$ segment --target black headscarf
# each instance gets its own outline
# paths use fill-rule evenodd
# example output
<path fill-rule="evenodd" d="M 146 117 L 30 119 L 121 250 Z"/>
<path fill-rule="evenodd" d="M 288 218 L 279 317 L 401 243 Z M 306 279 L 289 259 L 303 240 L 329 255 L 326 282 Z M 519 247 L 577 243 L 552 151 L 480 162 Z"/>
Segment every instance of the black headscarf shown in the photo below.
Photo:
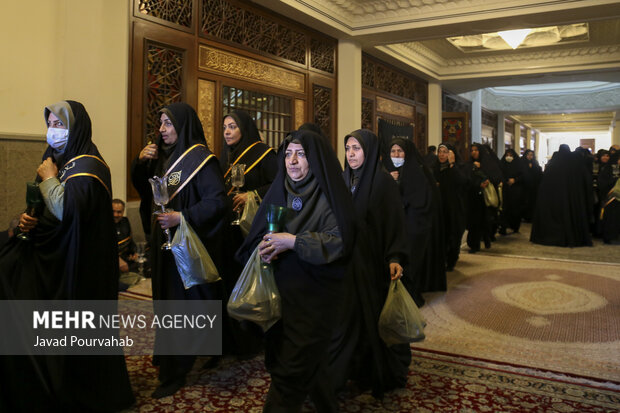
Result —
<path fill-rule="evenodd" d="M 241 132 L 241 139 L 234 145 L 228 146 L 224 139 L 223 141 L 222 150 L 220 156 L 220 165 L 222 170 L 225 172 L 229 165 L 251 145 L 255 142 L 261 141 L 259 132 L 254 120 L 248 112 L 238 109 L 236 109 L 225 115 L 223 119 L 230 117 L 234 119 Z"/>
<path fill-rule="evenodd" d="M 503 174 L 501 169 L 501 165 L 499 160 L 495 154 L 487 144 L 476 143 L 472 143 L 472 147 L 477 147 L 479 151 L 479 156 L 478 163 L 479 161 L 481 166 L 480 168 L 487 178 L 496 186 L 503 181 Z"/>
<path fill-rule="evenodd" d="M 326 197 L 330 207 L 336 218 L 343 242 L 344 256 L 348 256 L 353 246 L 354 238 L 354 223 L 352 215 L 353 205 L 352 201 L 341 177 L 342 171 L 335 153 L 325 138 L 309 130 L 298 130 L 288 135 L 282 143 L 278 151 L 278 172 L 258 210 L 250 232 L 237 253 L 237 257 L 240 262 L 245 262 L 266 232 L 266 206 L 270 204 L 287 207 L 287 192 L 285 186 L 285 180 L 287 175 L 285 163 L 285 154 L 287 146 L 294 140 L 299 141 L 303 147 L 309 163 L 309 167 L 321 190 Z"/>
<path fill-rule="evenodd" d="M 357 170 L 353 170 L 345 159 L 345 165 L 343 177 L 346 184 L 350 189 L 352 175 L 356 175 L 359 180 L 356 189 L 352 195 L 356 210 L 360 214 L 364 217 L 369 206 L 371 193 L 375 175 L 381 171 L 382 167 L 379 161 L 380 149 L 379 141 L 376 135 L 371 131 L 367 129 L 359 129 L 345 136 L 344 141 L 345 147 L 350 137 L 354 137 L 360 144 L 364 153 L 364 162 Z"/>

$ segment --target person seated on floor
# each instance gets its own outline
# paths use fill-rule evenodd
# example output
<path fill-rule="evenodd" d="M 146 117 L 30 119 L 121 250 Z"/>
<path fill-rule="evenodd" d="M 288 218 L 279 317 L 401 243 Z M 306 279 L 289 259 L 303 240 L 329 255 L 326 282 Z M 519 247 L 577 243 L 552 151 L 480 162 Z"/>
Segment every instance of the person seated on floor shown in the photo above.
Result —
<path fill-rule="evenodd" d="M 139 282 L 142 278 L 139 272 L 139 264 L 137 261 L 136 245 L 132 236 L 131 226 L 128 218 L 124 216 L 125 208 L 125 202 L 120 199 L 112 199 L 112 206 L 115 231 L 117 239 L 118 247 L 120 277 L 119 282 L 119 291 L 123 291 Z"/>
<path fill-rule="evenodd" d="M 12 219 L 9 223 L 9 225 L 8 229 L 4 230 L 5 231 L 0 232 L 0 248 L 2 248 L 15 234 L 15 230 L 17 227 L 19 223 L 19 216 L 17 216 Z"/>

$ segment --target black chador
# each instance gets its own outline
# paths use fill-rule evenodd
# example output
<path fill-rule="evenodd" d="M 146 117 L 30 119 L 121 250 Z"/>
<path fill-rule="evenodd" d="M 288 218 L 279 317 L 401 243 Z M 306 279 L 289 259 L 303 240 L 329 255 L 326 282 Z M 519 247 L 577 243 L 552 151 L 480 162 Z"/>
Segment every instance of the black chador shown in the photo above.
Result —
<path fill-rule="evenodd" d="M 167 176 L 170 201 L 165 207 L 181 213 L 203 243 L 222 277 L 225 277 L 223 244 L 229 225 L 227 217 L 230 206 L 227 200 L 223 179 L 217 160 L 207 147 L 202 127 L 195 111 L 186 103 L 174 103 L 163 108 L 161 112 L 166 114 L 174 125 L 178 138 L 175 143 L 168 145 L 161 138 L 158 143 L 158 157 L 155 162 L 135 160 L 132 166 L 132 179 L 143 201 L 151 204 L 153 209 L 159 208 L 152 203 L 152 192 L 148 179 L 153 176 Z M 166 241 L 166 235 L 157 222 L 153 222 L 150 241 L 153 294 L 154 300 L 190 300 L 223 299 L 224 295 L 222 281 L 194 286 L 188 289 L 184 289 L 172 252 L 159 248 Z M 176 356 L 155 355 L 153 362 L 160 367 L 159 376 L 162 391 L 181 387 L 195 360 L 196 355 Z M 178 227 L 170 228 L 172 238 Z"/>
<path fill-rule="evenodd" d="M 308 394 L 319 412 L 335 412 L 338 408 L 327 369 L 329 344 L 338 304 L 342 299 L 342 281 L 354 241 L 354 229 L 351 198 L 341 178 L 342 171 L 335 154 L 327 140 L 312 131 L 302 130 L 291 133 L 285 140 L 278 153 L 279 170 L 257 213 L 253 226 L 237 255 L 241 262 L 245 262 L 267 232 L 266 209 L 268 204 L 289 207 L 290 215 L 283 231 L 296 235 L 295 248 L 282 253 L 272 262 L 275 278 L 282 299 L 282 318 L 265 333 L 265 365 L 271 376 L 271 384 L 264 409 L 265 412 L 299 412 Z M 284 156 L 286 149 L 291 142 L 302 144 L 309 167 L 308 176 L 297 182 L 290 180 L 285 168 Z"/>
<path fill-rule="evenodd" d="M 57 179 L 64 186 L 62 216 L 56 217 L 46 205 L 35 228 L 29 232 L 30 242 L 13 238 L 0 252 L 0 299 L 63 300 L 116 300 L 119 274 L 117 245 L 113 222 L 110 172 L 91 137 L 91 121 L 83 105 L 73 101 L 63 101 L 45 108 L 45 121 L 52 112 L 69 130 L 68 140 L 62 153 L 48 146 L 42 160 L 52 157 L 59 169 Z M 21 356 L 1 357 L 0 366 L 0 411 L 32 412 L 41 411 L 117 411 L 129 407 L 134 401 L 123 355 L 115 356 Z"/>
<path fill-rule="evenodd" d="M 364 163 L 355 170 L 346 164 L 343 176 L 346 184 L 352 192 L 358 235 L 346 276 L 344 294 L 340 311 L 339 326 L 336 330 L 331 352 L 331 373 L 336 389 L 341 389 L 348 379 L 356 380 L 361 386 L 371 388 L 375 397 L 382 397 L 384 392 L 397 387 L 403 387 L 406 383 L 411 356 L 409 344 L 395 345 L 388 348 L 379 336 L 377 325 L 387 294 L 390 281 L 390 262 L 406 266 L 410 249 L 406 235 L 404 213 L 397 185 L 392 177 L 383 167 L 379 159 L 379 141 L 375 134 L 368 130 L 362 129 L 345 136 L 344 145 L 351 136 L 360 143 L 364 152 Z"/>
<path fill-rule="evenodd" d="M 425 302 L 420 293 L 446 290 L 446 283 L 443 221 L 441 219 L 441 211 L 440 195 L 435 179 L 412 141 L 401 138 L 393 138 L 390 146 L 399 145 L 405 153 L 405 162 L 400 168 L 395 167 L 388 153 L 383 155 L 383 163 L 388 171 L 399 170 L 398 185 L 405 213 L 407 233 L 410 243 L 410 257 L 403 281 L 418 306 L 422 306 Z"/>

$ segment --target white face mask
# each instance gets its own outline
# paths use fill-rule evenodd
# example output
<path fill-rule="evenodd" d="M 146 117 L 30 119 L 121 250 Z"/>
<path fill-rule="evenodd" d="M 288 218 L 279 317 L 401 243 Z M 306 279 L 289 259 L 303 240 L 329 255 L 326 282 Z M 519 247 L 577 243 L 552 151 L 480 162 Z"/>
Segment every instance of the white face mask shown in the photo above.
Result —
<path fill-rule="evenodd" d="M 391 157 L 392 163 L 393 163 L 395 167 L 399 168 L 400 167 L 404 164 L 405 160 L 404 158 L 399 158 Z"/>
<path fill-rule="evenodd" d="M 510 163 L 511 162 L 513 161 L 513 157 L 511 156 L 507 156 L 506 155 L 505 160 Z"/>
<path fill-rule="evenodd" d="M 63 150 L 68 140 L 69 131 L 68 129 L 52 128 L 48 128 L 47 133 L 47 143 L 53 148 L 58 151 Z"/>

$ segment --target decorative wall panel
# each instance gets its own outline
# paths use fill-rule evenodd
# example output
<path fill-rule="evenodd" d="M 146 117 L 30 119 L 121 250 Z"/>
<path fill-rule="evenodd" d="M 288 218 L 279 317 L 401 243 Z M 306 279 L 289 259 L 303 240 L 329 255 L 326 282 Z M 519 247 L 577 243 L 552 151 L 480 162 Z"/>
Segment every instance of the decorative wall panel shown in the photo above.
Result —
<path fill-rule="evenodd" d="M 201 34 L 228 41 L 301 64 L 306 64 L 306 34 L 296 31 L 267 17 L 262 16 L 224 0 L 203 0 L 202 9 Z"/>
<path fill-rule="evenodd" d="M 160 125 L 159 111 L 162 107 L 170 103 L 182 101 L 184 56 L 183 51 L 178 50 L 155 44 L 149 43 L 145 49 L 146 72 L 145 76 L 146 84 L 144 91 L 145 95 L 144 98 L 146 109 L 144 120 L 145 124 L 143 139 L 143 147 L 148 141 L 155 142 Z"/>
<path fill-rule="evenodd" d="M 334 67 L 335 51 L 334 43 L 329 43 L 312 37 L 310 50 L 311 52 L 311 67 L 317 69 L 333 74 L 335 69 Z"/>
<path fill-rule="evenodd" d="M 300 99 L 296 99 L 295 101 L 294 120 L 294 128 L 297 129 L 305 122 L 305 101 Z"/>
<path fill-rule="evenodd" d="M 361 127 L 371 130 L 374 130 L 374 118 L 373 114 L 374 100 L 362 98 L 362 123 Z"/>
<path fill-rule="evenodd" d="M 138 0 L 138 10 L 140 14 L 163 20 L 170 23 L 177 24 L 181 26 L 189 28 L 192 24 L 193 4 L 193 0 Z"/>
<path fill-rule="evenodd" d="M 411 105 L 404 104 L 399 102 L 377 96 L 376 100 L 377 104 L 377 111 L 411 119 L 414 120 L 415 111 L 415 107 Z"/>
<path fill-rule="evenodd" d="M 408 99 L 415 101 L 415 82 L 407 77 L 388 68 L 377 64 L 376 69 L 376 74 L 375 81 L 377 89 Z"/>
<path fill-rule="evenodd" d="M 215 147 L 215 123 L 214 119 L 215 107 L 215 82 L 202 79 L 198 79 L 198 99 L 197 112 L 200 120 L 203 127 L 208 146 L 213 151 Z"/>
<path fill-rule="evenodd" d="M 332 129 L 331 126 L 332 119 L 331 115 L 332 109 L 332 99 L 333 91 L 328 88 L 316 85 L 313 85 L 313 121 L 319 125 L 329 140 L 331 141 L 331 137 L 330 134 Z"/>
<path fill-rule="evenodd" d="M 366 87 L 373 88 L 375 87 L 375 64 L 368 60 L 369 59 L 362 58 L 362 85 Z"/>
<path fill-rule="evenodd" d="M 199 49 L 199 69 L 249 81 L 256 82 L 264 85 L 276 87 L 300 93 L 305 93 L 305 88 L 304 75 L 299 73 L 284 69 L 280 67 L 237 55 L 233 53 L 207 46 L 201 45 Z"/>

